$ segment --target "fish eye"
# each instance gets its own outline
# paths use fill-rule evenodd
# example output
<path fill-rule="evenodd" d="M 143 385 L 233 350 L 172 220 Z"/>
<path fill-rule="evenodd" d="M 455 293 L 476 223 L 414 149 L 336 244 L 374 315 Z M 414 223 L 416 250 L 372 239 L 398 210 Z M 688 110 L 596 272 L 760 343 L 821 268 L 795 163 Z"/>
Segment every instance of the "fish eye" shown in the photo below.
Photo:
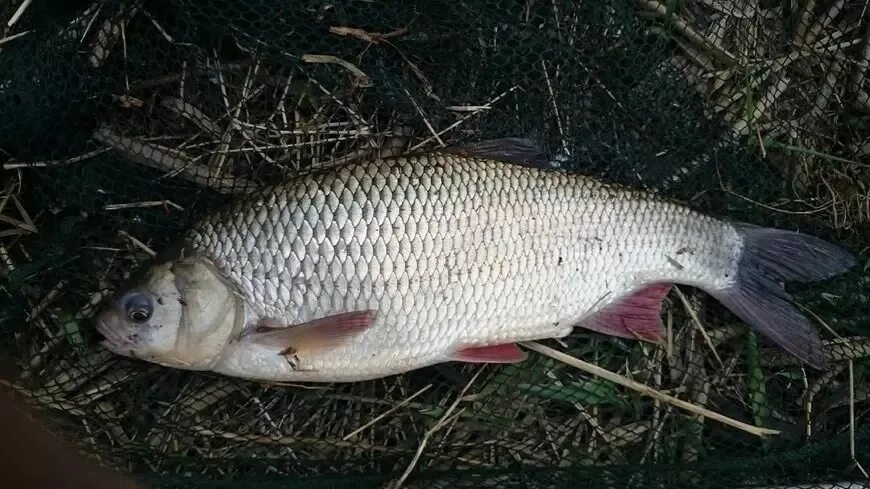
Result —
<path fill-rule="evenodd" d="M 149 320 L 153 312 L 153 300 L 147 295 L 139 293 L 130 293 L 122 299 L 123 306 L 128 318 L 134 322 L 139 323 Z"/>

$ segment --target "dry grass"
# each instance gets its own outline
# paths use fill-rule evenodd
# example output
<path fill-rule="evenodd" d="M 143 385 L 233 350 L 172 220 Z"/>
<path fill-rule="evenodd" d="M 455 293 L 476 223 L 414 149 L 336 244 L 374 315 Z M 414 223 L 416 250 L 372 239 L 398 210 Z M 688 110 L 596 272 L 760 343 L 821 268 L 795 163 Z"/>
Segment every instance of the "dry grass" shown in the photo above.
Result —
<path fill-rule="evenodd" d="M 801 202 L 804 211 L 823 213 L 834 228 L 859 231 L 870 223 L 870 166 L 866 163 L 870 141 L 865 121 L 870 109 L 867 103 L 870 85 L 866 76 L 870 54 L 865 2 L 792 2 L 796 9 L 790 12 L 779 3 L 764 7 L 762 1 L 734 2 L 719 0 L 693 0 L 682 2 L 676 12 L 667 12 L 664 2 L 653 0 L 635 0 L 642 15 L 652 18 L 650 28 L 675 42 L 680 49 L 668 62 L 683 72 L 686 78 L 709 102 L 708 117 L 728 121 L 735 136 L 748 138 L 763 157 L 782 167 L 790 181 L 795 202 Z M 673 22 L 673 29 L 665 30 L 666 21 Z"/>

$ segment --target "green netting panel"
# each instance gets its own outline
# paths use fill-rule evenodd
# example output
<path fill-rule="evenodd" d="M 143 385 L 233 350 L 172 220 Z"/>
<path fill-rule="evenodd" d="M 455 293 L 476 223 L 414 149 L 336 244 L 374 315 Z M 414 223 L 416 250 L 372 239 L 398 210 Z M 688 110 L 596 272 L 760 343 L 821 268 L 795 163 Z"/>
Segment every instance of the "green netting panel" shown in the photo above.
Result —
<path fill-rule="evenodd" d="M 154 487 L 384 487 L 413 466 L 404 487 L 850 487 L 869 463 L 867 417 L 870 305 L 870 130 L 870 27 L 866 1 L 689 0 L 675 1 L 371 1 L 100 0 L 9 2 L 0 7 L 0 158 L 4 163 L 0 224 L 4 378 L 59 431 L 98 462 L 127 471 Z M 788 289 L 821 327 L 831 365 L 825 373 L 806 370 L 751 332 L 711 298 L 686 286 L 669 296 L 664 315 L 672 337 L 665 348 L 577 331 L 567 339 L 542 343 L 729 418 L 782 431 L 764 439 L 634 392 L 540 354 L 512 366 L 446 364 L 376 381 L 333 385 L 269 385 L 123 360 L 99 348 L 91 320 L 102 298 L 195 219 L 240 195 L 298 172 L 382 154 L 504 136 L 529 136 L 542 143 L 557 166 L 664 193 L 721 216 L 807 232 L 851 247 L 859 265 L 844 276 Z"/>

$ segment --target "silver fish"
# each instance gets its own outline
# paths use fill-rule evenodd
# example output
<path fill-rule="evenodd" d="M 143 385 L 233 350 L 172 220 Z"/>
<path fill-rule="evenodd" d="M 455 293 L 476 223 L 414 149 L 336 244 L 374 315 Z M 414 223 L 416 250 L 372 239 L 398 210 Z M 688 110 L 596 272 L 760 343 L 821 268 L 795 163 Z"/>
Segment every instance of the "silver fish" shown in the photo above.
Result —
<path fill-rule="evenodd" d="M 96 320 L 106 348 L 118 354 L 177 368 L 212 371 L 231 376 L 269 381 L 348 382 L 388 376 L 443 362 L 518 362 L 526 358 L 516 342 L 567 336 L 576 326 L 618 337 L 658 342 L 665 336 L 660 314 L 662 301 L 674 283 L 701 288 L 777 345 L 816 369 L 824 366 L 820 338 L 811 323 L 791 303 L 780 281 L 818 281 L 846 271 L 855 263 L 849 251 L 809 235 L 720 220 L 650 194 L 536 164 L 542 160 L 541 152 L 527 139 L 501 139 L 433 152 L 357 163 L 304 175 L 246 197 L 195 225 L 166 258 L 157 261 L 134 286 L 122 290 Z"/>

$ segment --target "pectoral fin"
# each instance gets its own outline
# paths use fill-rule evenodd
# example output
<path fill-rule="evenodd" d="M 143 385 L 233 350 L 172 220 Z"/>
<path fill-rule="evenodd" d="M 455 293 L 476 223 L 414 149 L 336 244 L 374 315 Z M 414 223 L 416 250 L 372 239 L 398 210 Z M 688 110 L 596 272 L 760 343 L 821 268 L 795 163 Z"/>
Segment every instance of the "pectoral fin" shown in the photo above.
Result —
<path fill-rule="evenodd" d="M 246 339 L 260 344 L 281 349 L 281 354 L 294 354 L 298 352 L 307 352 L 336 347 L 364 331 L 373 324 L 375 317 L 375 311 L 369 310 L 333 315 L 296 325 L 285 325 L 276 319 L 263 319 L 246 335 Z"/>

